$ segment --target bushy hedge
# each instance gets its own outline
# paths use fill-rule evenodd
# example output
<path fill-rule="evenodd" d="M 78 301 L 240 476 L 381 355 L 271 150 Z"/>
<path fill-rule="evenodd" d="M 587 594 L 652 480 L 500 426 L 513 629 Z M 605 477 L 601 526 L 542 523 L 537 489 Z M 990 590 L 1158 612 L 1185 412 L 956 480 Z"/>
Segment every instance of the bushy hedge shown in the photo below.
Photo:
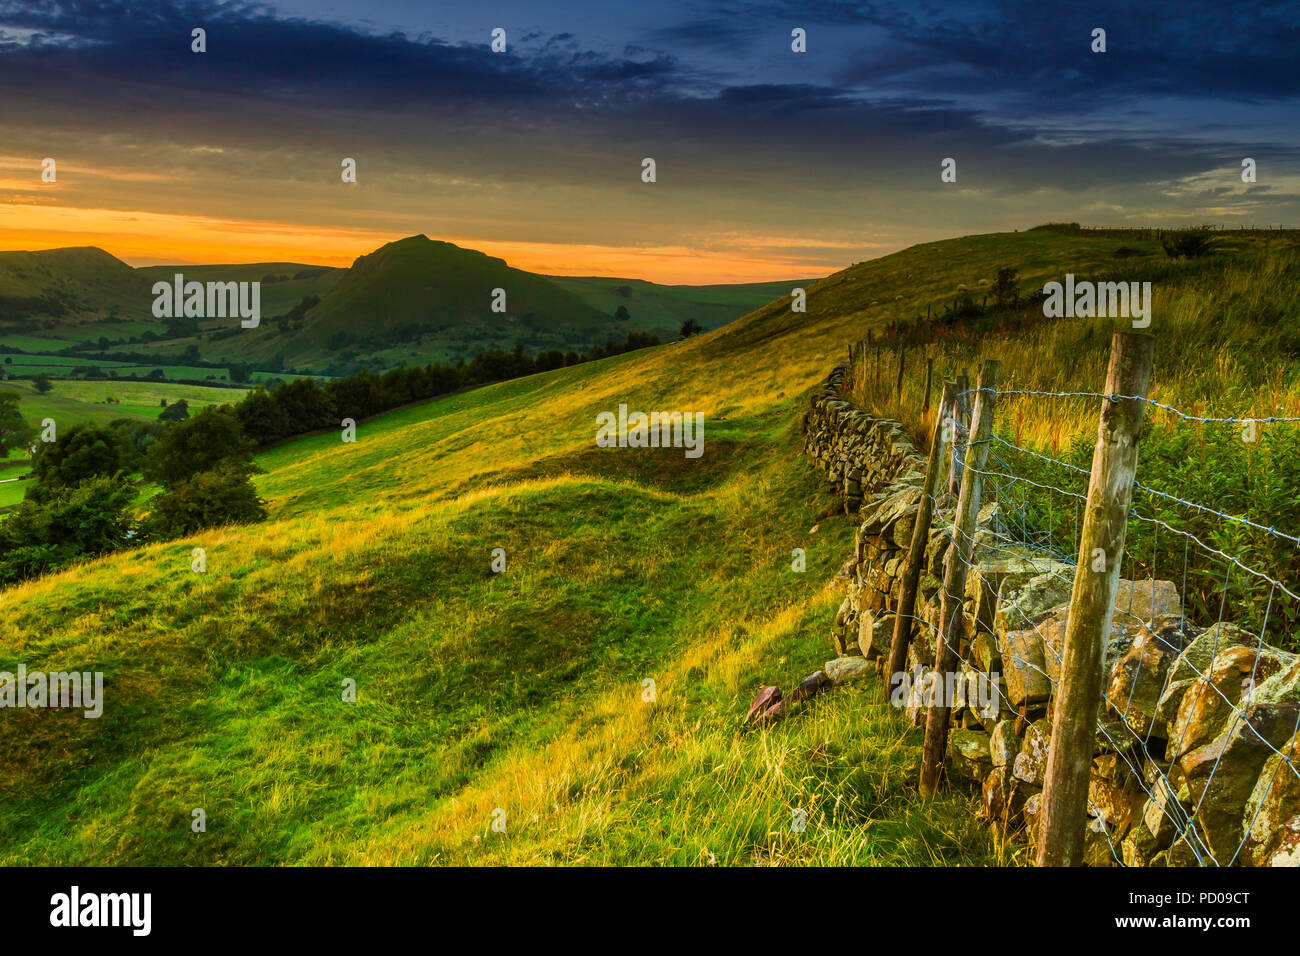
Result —
<path fill-rule="evenodd" d="M 52 489 L 41 501 L 25 500 L 0 526 L 0 583 L 10 584 L 64 567 L 77 560 L 107 554 L 126 546 L 130 541 L 133 521 L 131 507 L 136 492 L 129 482 L 120 476 L 97 476 L 76 484 Z"/>

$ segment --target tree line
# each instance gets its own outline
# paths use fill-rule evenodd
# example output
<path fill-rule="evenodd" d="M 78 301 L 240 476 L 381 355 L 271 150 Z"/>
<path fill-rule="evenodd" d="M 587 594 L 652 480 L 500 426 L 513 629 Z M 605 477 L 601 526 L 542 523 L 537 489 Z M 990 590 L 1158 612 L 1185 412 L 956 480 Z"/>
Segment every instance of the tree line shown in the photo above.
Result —
<path fill-rule="evenodd" d="M 32 459 L 32 479 L 22 503 L 0 524 L 0 584 L 11 584 L 142 543 L 180 538 L 207 528 L 265 520 L 267 503 L 258 496 L 251 480 L 260 470 L 251 457 L 257 448 L 285 438 L 355 420 L 468 387 L 562 367 L 658 344 L 656 336 L 632 331 L 622 343 L 613 340 L 582 355 L 555 350 L 530 357 L 521 350 L 481 352 L 468 362 L 393 368 L 377 376 L 369 371 L 319 384 L 307 377 L 256 388 L 237 403 L 208 406 L 192 416 L 184 400 L 165 404 L 155 423 L 128 419 L 74 425 L 57 435 L 57 441 L 37 443 Z M 33 441 L 37 433 L 19 414 L 17 393 L 1 393 L 0 398 L 0 457 Z M 140 484 L 156 482 L 162 490 L 137 507 Z"/>

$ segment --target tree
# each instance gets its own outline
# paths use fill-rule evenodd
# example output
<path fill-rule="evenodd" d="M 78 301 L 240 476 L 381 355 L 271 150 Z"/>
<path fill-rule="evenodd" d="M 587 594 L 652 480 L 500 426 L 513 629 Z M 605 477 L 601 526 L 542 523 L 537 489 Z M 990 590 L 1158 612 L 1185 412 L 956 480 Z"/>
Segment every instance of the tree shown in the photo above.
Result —
<path fill-rule="evenodd" d="M 1018 286 L 1018 269 L 1011 267 L 1002 267 L 997 270 L 995 280 L 990 289 L 996 307 L 1003 308 L 1016 305 L 1019 299 Z"/>
<path fill-rule="evenodd" d="M 147 451 L 144 473 L 147 477 L 168 486 L 177 484 L 197 473 L 214 469 L 220 462 L 229 461 L 251 473 L 257 470 L 251 459 L 252 444 L 243 436 L 239 421 L 229 406 L 208 406 L 197 415 L 169 424 Z"/>
<path fill-rule="evenodd" d="M 164 401 L 164 410 L 159 413 L 158 421 L 179 421 L 189 417 L 188 406 L 188 400 L 181 398 L 167 406 L 165 398 Z"/>
<path fill-rule="evenodd" d="M 629 320 L 631 317 L 629 312 L 625 305 L 620 304 L 617 308 L 614 314 L 614 319 L 621 321 Z"/>
<path fill-rule="evenodd" d="M 699 334 L 704 331 L 703 327 L 693 318 L 685 321 L 680 327 L 679 338 L 684 340 Z"/>
<path fill-rule="evenodd" d="M 18 393 L 10 392 L 0 392 L 0 459 L 6 458 L 13 449 L 24 448 L 28 446 L 36 434 L 36 429 L 23 418 L 19 408 L 20 397 Z"/>
<path fill-rule="evenodd" d="M 148 538 L 161 540 L 184 536 L 206 528 L 260 521 L 266 519 L 265 501 L 259 498 L 247 470 L 228 459 L 212 470 L 200 472 L 173 485 L 151 502 L 151 511 L 141 527 Z"/>
<path fill-rule="evenodd" d="M 45 373 L 40 373 L 34 376 L 33 381 L 34 386 L 37 392 L 41 394 L 45 394 L 52 390 L 53 386 L 50 379 L 49 375 Z"/>
<path fill-rule="evenodd" d="M 324 392 L 309 378 L 300 378 L 286 383 L 270 394 L 283 413 L 286 421 L 286 434 L 297 434 L 337 424 L 341 416 L 336 416 Z"/>
<path fill-rule="evenodd" d="M 54 490 L 76 486 L 87 479 L 116 476 L 130 470 L 133 457 L 131 446 L 122 432 L 112 426 L 89 423 L 81 423 L 70 427 L 60 435 L 58 441 L 40 445 L 31 465 L 37 481 L 27 489 L 27 499 L 47 500 Z"/>
<path fill-rule="evenodd" d="M 131 536 L 131 505 L 135 496 L 135 488 L 125 478 L 100 476 L 75 486 L 56 489 L 45 501 L 25 500 L 0 526 L 0 582 L 12 583 L 63 567 L 78 559 L 106 554 L 126 546 Z"/>
<path fill-rule="evenodd" d="M 251 391 L 234 409 L 244 435 L 257 446 L 263 446 L 290 433 L 288 419 L 281 405 L 263 388 L 258 388 Z"/>

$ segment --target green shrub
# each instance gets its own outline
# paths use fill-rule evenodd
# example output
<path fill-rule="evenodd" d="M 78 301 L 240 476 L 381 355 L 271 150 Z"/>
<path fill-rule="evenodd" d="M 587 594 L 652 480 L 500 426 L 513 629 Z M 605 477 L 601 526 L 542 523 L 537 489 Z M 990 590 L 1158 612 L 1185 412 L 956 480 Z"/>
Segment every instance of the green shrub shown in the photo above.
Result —
<path fill-rule="evenodd" d="M 236 462 L 226 461 L 213 470 L 195 474 L 171 486 L 151 502 L 151 512 L 142 524 L 146 537 L 159 540 L 181 537 L 207 528 L 260 521 L 266 518 L 265 502 L 258 497 L 247 470 Z"/>
<path fill-rule="evenodd" d="M 136 493 L 131 484 L 119 476 L 98 476 L 82 482 L 74 487 L 57 487 L 42 501 L 24 501 L 0 526 L 0 582 L 9 584 L 61 568 L 78 559 L 103 555 L 126 547 L 133 532 L 130 507 Z"/>
<path fill-rule="evenodd" d="M 232 461 L 252 472 L 251 443 L 243 436 L 239 420 L 228 406 L 209 406 L 195 416 L 168 425 L 158 439 L 149 446 L 144 469 L 146 476 L 167 486 L 175 485 L 200 472 L 209 471 L 224 461 Z"/>
<path fill-rule="evenodd" d="M 1197 228 L 1161 234 L 1161 244 L 1169 258 L 1197 259 L 1210 254 L 1214 247 L 1212 232 L 1209 228 Z"/>
<path fill-rule="evenodd" d="M 70 427 L 53 442 L 39 444 L 32 463 L 36 483 L 27 490 L 27 498 L 44 501 L 55 489 L 75 486 L 90 478 L 112 476 L 132 470 L 134 454 L 132 446 L 122 431 L 110 425 L 82 423 Z"/>

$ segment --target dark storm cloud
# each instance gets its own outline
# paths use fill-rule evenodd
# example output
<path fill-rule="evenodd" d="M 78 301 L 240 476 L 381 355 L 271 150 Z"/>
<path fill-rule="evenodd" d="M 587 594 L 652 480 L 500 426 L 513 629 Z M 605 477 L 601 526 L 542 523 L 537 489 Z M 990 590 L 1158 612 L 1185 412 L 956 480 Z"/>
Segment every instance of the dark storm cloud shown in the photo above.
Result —
<path fill-rule="evenodd" d="M 900 81 L 915 91 L 952 91 L 954 78 L 960 76 L 967 93 L 1006 93 L 1048 111 L 1108 106 L 1094 97 L 1148 97 L 1161 95 L 1259 100 L 1286 100 L 1300 94 L 1300 72 L 1295 71 L 1295 54 L 1300 45 L 1300 5 L 1291 0 L 1244 5 L 1209 2 L 1110 2 L 1048 9 L 1034 1 L 966 6 L 963 16 L 939 11 L 919 17 L 911 7 L 891 4 L 813 3 L 809 16 L 877 26 L 887 34 L 892 52 L 865 58 L 841 71 L 838 79 L 848 84 Z M 1107 53 L 1091 52 L 1092 29 L 1106 29 Z"/>
<path fill-rule="evenodd" d="M 719 204 L 728 189 L 770 190 L 774 206 L 795 191 L 936 189 L 939 158 L 958 157 L 961 183 L 1007 197 L 1043 187 L 1069 191 L 1160 184 L 1237 165 L 1243 152 L 1211 140 L 1206 131 L 1235 122 L 1223 97 L 1274 102 L 1295 96 L 1299 82 L 1291 62 L 1300 27 L 1293 3 L 1259 5 L 1246 14 L 1202 4 L 1109 5 L 1044 12 L 1037 3 L 969 4 L 945 8 L 824 2 L 662 6 L 663 25 L 636 31 L 604 50 L 592 49 L 571 21 L 555 20 L 557 31 L 521 30 L 507 55 L 490 52 L 480 23 L 464 35 L 483 35 L 483 43 L 453 42 L 420 30 L 379 32 L 353 23 L 299 19 L 253 3 L 0 3 L 0 25 L 22 33 L 0 47 L 1 120 L 111 134 L 124 130 L 178 141 L 259 149 L 333 150 L 344 141 L 370 145 L 393 167 L 426 165 L 435 146 L 439 168 L 506 180 L 578 185 L 626 183 L 629 157 L 657 156 L 667 182 L 710 191 Z M 1193 130 L 1178 130 L 1152 91 L 1206 104 Z M 1279 167 L 1296 165 L 1295 143 L 1266 140 L 1251 147 Z M 792 24 L 808 27 L 812 54 L 791 58 L 787 40 Z M 1108 29 L 1109 54 L 1087 52 L 1092 26 Z M 190 53 L 190 29 L 208 30 L 206 55 Z M 803 67 L 804 80 L 787 82 L 792 61 Z M 738 78 L 737 65 L 748 65 L 758 78 Z M 746 54 L 762 35 L 765 53 Z"/>

